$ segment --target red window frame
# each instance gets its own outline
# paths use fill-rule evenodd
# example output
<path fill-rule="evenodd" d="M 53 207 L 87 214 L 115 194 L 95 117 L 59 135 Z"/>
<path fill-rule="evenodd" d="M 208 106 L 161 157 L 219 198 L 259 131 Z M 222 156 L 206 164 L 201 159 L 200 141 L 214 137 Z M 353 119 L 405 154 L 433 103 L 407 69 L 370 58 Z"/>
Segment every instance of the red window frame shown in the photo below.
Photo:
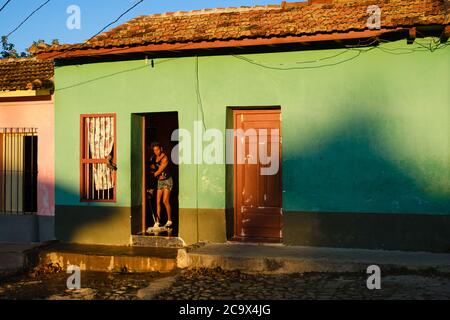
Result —
<path fill-rule="evenodd" d="M 80 202 L 103 202 L 114 203 L 116 202 L 117 188 L 117 172 L 113 170 L 113 177 L 115 184 L 113 190 L 113 199 L 86 199 L 86 190 L 89 189 L 90 179 L 94 178 L 89 175 L 89 171 L 86 169 L 88 164 L 108 164 L 108 159 L 89 159 L 88 152 L 88 143 L 87 139 L 88 133 L 88 129 L 85 124 L 85 118 L 96 118 L 109 117 L 113 118 L 114 126 L 114 134 L 113 161 L 115 164 L 117 161 L 117 118 L 115 113 L 109 113 L 105 114 L 81 114 L 80 117 Z"/>

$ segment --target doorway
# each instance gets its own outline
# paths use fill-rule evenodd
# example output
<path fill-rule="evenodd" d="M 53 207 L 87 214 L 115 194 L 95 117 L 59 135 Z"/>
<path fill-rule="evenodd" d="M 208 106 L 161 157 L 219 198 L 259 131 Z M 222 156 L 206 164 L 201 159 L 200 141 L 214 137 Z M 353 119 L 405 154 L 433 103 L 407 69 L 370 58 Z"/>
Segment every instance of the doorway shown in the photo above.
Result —
<path fill-rule="evenodd" d="M 235 134 L 234 143 L 234 235 L 233 240 L 248 242 L 273 242 L 278 243 L 282 241 L 282 209 L 281 152 L 282 148 L 281 133 L 281 109 L 265 109 L 251 110 L 245 109 L 233 110 L 233 125 L 236 133 L 240 128 L 244 135 Z"/>
<path fill-rule="evenodd" d="M 132 114 L 132 148 L 131 152 L 132 180 L 132 235 L 145 235 L 147 228 L 152 226 L 157 215 L 156 206 L 156 184 L 151 167 L 153 154 L 152 145 L 158 143 L 163 148 L 163 152 L 169 157 L 169 170 L 173 180 L 173 188 L 170 197 L 170 203 L 172 211 L 173 232 L 168 236 L 177 237 L 179 228 L 179 176 L 178 159 L 172 159 L 172 151 L 179 141 L 171 141 L 172 133 L 179 128 L 178 112 L 163 112 L 157 113 Z M 167 214 L 165 206 L 161 203 L 161 218 L 160 222 L 163 226 L 167 221 Z"/>

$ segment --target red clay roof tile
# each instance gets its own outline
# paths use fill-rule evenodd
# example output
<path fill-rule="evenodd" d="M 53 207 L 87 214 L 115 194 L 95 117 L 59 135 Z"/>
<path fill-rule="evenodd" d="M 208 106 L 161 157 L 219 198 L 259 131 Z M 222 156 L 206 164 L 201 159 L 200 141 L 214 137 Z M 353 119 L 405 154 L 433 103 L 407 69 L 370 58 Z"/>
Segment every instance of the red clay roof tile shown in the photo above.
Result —
<path fill-rule="evenodd" d="M 383 29 L 424 25 L 445 25 L 450 24 L 450 0 L 385 0 L 381 1 L 369 0 L 310 0 L 309 4 L 304 2 L 284 2 L 280 5 L 275 5 L 233 8 L 224 8 L 157 14 L 138 17 L 99 35 L 83 44 L 32 47 L 31 51 L 35 53 L 54 52 L 78 49 L 90 49 L 139 46 L 154 44 L 166 44 L 207 41 L 218 41 L 263 38 L 297 36 L 332 33 L 338 32 L 363 31 L 368 29 L 366 25 L 369 16 L 367 9 L 369 5 L 376 4 L 382 9 L 381 22 Z"/>
<path fill-rule="evenodd" d="M 54 68 L 53 61 L 49 60 L 39 60 L 31 58 L 22 58 L 20 59 L 0 59 L 0 91 L 12 91 L 21 90 L 36 89 L 36 86 L 47 88 L 47 86 L 52 86 L 52 80 L 54 73 Z"/>

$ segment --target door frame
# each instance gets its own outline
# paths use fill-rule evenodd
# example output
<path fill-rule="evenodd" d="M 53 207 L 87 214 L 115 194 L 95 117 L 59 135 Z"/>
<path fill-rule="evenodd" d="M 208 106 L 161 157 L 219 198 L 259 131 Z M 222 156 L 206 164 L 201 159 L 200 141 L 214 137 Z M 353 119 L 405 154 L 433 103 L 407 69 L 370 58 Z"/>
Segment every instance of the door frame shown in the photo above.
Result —
<path fill-rule="evenodd" d="M 249 114 L 254 113 L 259 113 L 262 111 L 279 110 L 280 114 L 280 142 L 279 159 L 280 181 L 280 196 L 281 206 L 280 208 L 281 212 L 280 239 L 270 238 L 252 238 L 239 236 L 237 228 L 238 226 L 237 189 L 237 172 L 238 170 L 236 161 L 237 153 L 237 138 L 235 134 L 233 137 L 233 206 L 233 233 L 231 241 L 253 243 L 283 243 L 283 224 L 282 203 L 283 205 L 282 188 L 283 183 L 282 174 L 282 135 L 282 108 L 279 106 L 272 106 L 268 107 L 235 107 L 231 108 L 233 128 L 235 131 L 237 127 L 237 119 L 236 115 L 241 112 Z"/>
<path fill-rule="evenodd" d="M 170 115 L 175 119 L 176 114 L 176 125 L 175 129 L 179 129 L 179 111 L 148 111 L 150 112 L 132 113 L 132 118 L 136 117 L 136 124 L 139 123 L 139 129 L 133 132 L 133 120 L 131 129 L 132 137 L 134 132 L 139 135 L 140 141 L 134 147 L 140 152 L 136 157 L 142 163 L 135 163 L 131 160 L 131 188 L 132 208 L 132 222 L 131 231 L 132 235 L 145 235 L 151 215 L 147 210 L 153 204 L 148 201 L 147 194 L 147 179 L 148 165 L 147 150 L 151 142 L 157 141 L 147 134 L 148 124 L 152 122 L 152 117 Z M 177 225 L 173 229 L 172 237 L 177 237 L 179 233 L 179 203 L 178 199 L 179 195 L 179 172 L 178 165 L 174 166 L 172 163 L 172 175 L 174 182 L 174 187 L 171 196 L 172 213 L 172 218 Z M 139 182 L 140 188 L 134 188 L 134 183 Z M 133 160 L 133 149 L 130 150 Z M 177 198 L 176 203 L 172 202 Z M 133 178 L 135 173 L 136 178 Z M 170 157 L 170 153 L 167 155 Z M 156 189 L 155 196 L 156 198 Z"/>
<path fill-rule="evenodd" d="M 147 216 L 147 206 L 146 183 L 146 142 L 147 144 L 146 137 L 146 125 L 147 121 L 145 115 L 142 116 L 141 131 L 141 144 L 142 160 L 141 173 L 142 185 L 141 196 L 142 200 L 141 211 L 141 231 L 144 236 L 147 228 L 146 222 Z"/>

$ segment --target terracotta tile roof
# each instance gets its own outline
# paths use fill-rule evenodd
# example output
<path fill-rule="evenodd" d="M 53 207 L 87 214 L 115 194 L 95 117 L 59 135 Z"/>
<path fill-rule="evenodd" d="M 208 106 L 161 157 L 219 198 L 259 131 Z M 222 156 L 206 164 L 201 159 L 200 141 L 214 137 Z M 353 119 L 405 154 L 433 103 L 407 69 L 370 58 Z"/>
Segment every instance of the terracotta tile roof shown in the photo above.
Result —
<path fill-rule="evenodd" d="M 383 29 L 389 29 L 425 25 L 443 25 L 450 24 L 450 5 L 448 0 L 310 0 L 310 3 L 304 2 L 284 2 L 278 5 L 216 9 L 148 15 L 135 18 L 82 44 L 48 46 L 44 45 L 30 49 L 36 53 L 51 52 L 79 49 L 83 50 L 88 49 L 142 46 L 152 44 L 165 44 L 210 41 L 218 41 L 296 36 L 334 33 L 338 32 L 345 33 L 352 31 L 363 31 L 368 29 L 366 25 L 369 15 L 367 11 L 369 5 L 376 4 L 382 9 L 381 23 Z"/>
<path fill-rule="evenodd" d="M 53 61 L 49 60 L 39 60 L 32 58 L 21 58 L 19 59 L 0 59 L 0 91 L 9 91 L 24 90 L 44 88 L 51 89 L 53 85 L 52 79 L 54 74 L 54 68 Z"/>

